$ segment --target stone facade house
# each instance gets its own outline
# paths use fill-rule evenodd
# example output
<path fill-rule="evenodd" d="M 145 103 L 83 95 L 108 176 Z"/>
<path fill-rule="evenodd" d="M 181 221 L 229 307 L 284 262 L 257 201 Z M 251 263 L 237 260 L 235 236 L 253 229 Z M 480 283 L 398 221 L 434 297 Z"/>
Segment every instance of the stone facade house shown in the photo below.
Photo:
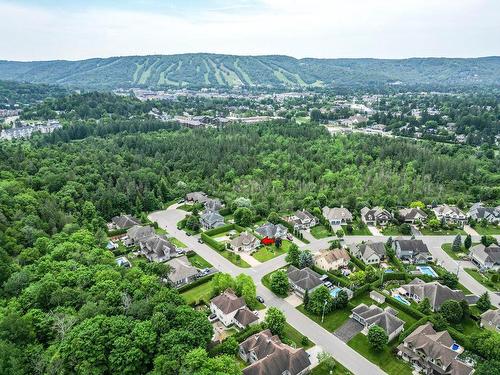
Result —
<path fill-rule="evenodd" d="M 347 266 L 350 260 L 349 253 L 344 249 L 336 249 L 332 250 L 322 250 L 314 254 L 314 265 L 319 268 L 325 271 L 331 271 L 339 269 Z"/>
<path fill-rule="evenodd" d="M 423 374 L 450 375 L 469 375 L 475 371 L 472 367 L 458 359 L 459 352 L 453 349 L 454 340 L 447 331 L 436 332 L 431 323 L 427 323 L 418 327 L 397 347 L 399 356 L 404 360 L 412 364 L 415 370 Z"/>
<path fill-rule="evenodd" d="M 139 245 L 139 242 L 154 235 L 155 234 L 154 229 L 150 226 L 135 225 L 127 230 L 127 238 L 124 242 L 125 246 Z"/>
<path fill-rule="evenodd" d="M 201 203 L 203 204 L 209 199 L 207 194 L 203 192 L 199 191 L 198 192 L 194 192 L 186 194 L 185 200 L 188 202 L 197 203 Z"/>
<path fill-rule="evenodd" d="M 163 262 L 167 261 L 178 254 L 176 252 L 176 247 L 169 241 L 165 235 L 154 234 L 150 236 L 139 240 L 140 251 L 149 261 L 158 262 Z"/>
<path fill-rule="evenodd" d="M 250 364 L 243 371 L 243 375 L 304 375 L 309 373 L 311 362 L 307 353 L 301 348 L 293 348 L 281 342 L 280 338 L 276 335 L 272 335 L 271 331 L 268 329 L 251 336 L 241 343 L 239 347 L 239 354 L 243 361 Z"/>

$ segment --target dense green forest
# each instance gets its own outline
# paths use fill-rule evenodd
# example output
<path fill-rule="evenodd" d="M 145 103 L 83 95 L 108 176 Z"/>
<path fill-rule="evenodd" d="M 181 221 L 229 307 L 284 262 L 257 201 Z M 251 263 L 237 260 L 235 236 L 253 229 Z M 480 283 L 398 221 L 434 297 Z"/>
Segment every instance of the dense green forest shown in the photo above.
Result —
<path fill-rule="evenodd" d="M 226 87 L 249 86 L 295 87 L 320 86 L 333 87 L 380 86 L 395 83 L 399 85 L 425 85 L 436 88 L 448 86 L 493 86 L 499 84 L 500 70 L 500 57 L 492 57 L 463 59 L 431 58 L 417 58 L 397 60 L 369 59 L 297 59 L 287 56 L 241 56 L 198 53 L 191 54 L 114 57 L 103 59 L 97 58 L 78 61 L 58 61 L 26 62 L 0 61 L 0 79 L 67 85 L 89 88 L 109 88 L 139 86 L 160 87 L 165 86 Z"/>
<path fill-rule="evenodd" d="M 332 137 L 320 125 L 302 125 L 286 122 L 215 129 L 187 130 L 177 125 L 149 120 L 111 120 L 81 123 L 44 136 L 38 135 L 28 142 L 1 142 L 0 150 L 0 374 L 21 374 L 238 374 L 239 370 L 233 359 L 225 356 L 207 357 L 205 351 L 211 336 L 211 326 L 204 315 L 185 305 L 177 293 L 159 282 L 168 270 L 160 264 L 141 262 L 138 267 L 124 269 L 115 265 L 113 255 L 103 248 L 105 238 L 104 224 L 111 216 L 124 212 L 138 214 L 160 208 L 189 191 L 201 189 L 230 202 L 239 197 L 251 198 L 255 212 L 260 215 L 312 205 L 346 205 L 353 209 L 368 204 L 381 204 L 389 208 L 415 200 L 447 202 L 486 200 L 499 202 L 500 194 L 500 159 L 473 148 L 360 135 Z"/>
<path fill-rule="evenodd" d="M 4 81 L 0 81 L 0 109 L 13 109 L 17 106 L 23 106 L 44 100 L 48 97 L 57 97 L 62 96 L 68 93 L 68 90 L 62 87 L 54 85 L 38 84 L 33 84 L 22 82 Z"/>

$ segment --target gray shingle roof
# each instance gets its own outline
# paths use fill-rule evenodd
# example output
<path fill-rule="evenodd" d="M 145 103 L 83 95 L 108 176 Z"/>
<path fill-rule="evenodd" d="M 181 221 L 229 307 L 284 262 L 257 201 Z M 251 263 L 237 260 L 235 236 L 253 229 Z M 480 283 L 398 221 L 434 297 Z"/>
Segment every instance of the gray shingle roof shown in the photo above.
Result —
<path fill-rule="evenodd" d="M 303 268 L 304 269 L 299 269 L 293 266 L 289 266 L 287 271 L 288 277 L 295 285 L 302 289 L 306 290 L 310 290 L 322 284 L 319 274 L 307 267 Z"/>
<path fill-rule="evenodd" d="M 339 220 L 352 221 L 353 219 L 352 213 L 346 208 L 342 207 L 336 207 L 330 208 L 326 206 L 322 208 L 322 213 L 324 217 L 328 220 Z"/>
<path fill-rule="evenodd" d="M 121 229 L 125 228 L 129 228 L 135 225 L 140 225 L 140 223 L 139 219 L 135 218 L 134 216 L 128 215 L 123 215 L 119 216 L 112 217 L 112 221 L 116 226 L 117 227 Z"/>
<path fill-rule="evenodd" d="M 232 290 L 228 290 L 210 300 L 215 306 L 225 314 L 227 314 L 238 310 L 246 305 L 243 297 L 237 297 Z"/>
<path fill-rule="evenodd" d="M 434 310 L 438 310 L 445 301 L 450 300 L 460 301 L 465 299 L 464 293 L 459 290 L 452 290 L 447 286 L 443 285 L 436 281 L 426 283 L 417 278 L 410 283 L 402 286 L 408 293 L 416 295 L 422 300 L 427 297 L 431 305 Z"/>
<path fill-rule="evenodd" d="M 405 220 L 412 220 L 419 216 L 423 217 L 424 219 L 428 216 L 422 209 L 418 208 L 404 208 L 399 210 L 399 216 Z"/>
<path fill-rule="evenodd" d="M 258 233 L 263 237 L 274 238 L 282 237 L 286 235 L 287 233 L 287 228 L 282 225 L 283 224 L 277 224 L 267 223 L 254 230 Z"/>
<path fill-rule="evenodd" d="M 171 267 L 171 271 L 168 276 L 168 278 L 171 282 L 175 283 L 190 277 L 192 277 L 198 274 L 198 270 L 193 266 L 191 264 L 186 256 L 182 256 L 180 257 L 172 259 L 166 263 Z"/>
<path fill-rule="evenodd" d="M 358 244 L 357 247 L 358 251 L 362 258 L 367 259 L 372 255 L 375 254 L 379 256 L 379 257 L 383 257 L 386 255 L 386 251 L 384 242 L 377 242 L 367 241 L 369 242 Z"/>
<path fill-rule="evenodd" d="M 246 307 L 239 309 L 235 315 L 234 319 L 240 323 L 242 325 L 246 327 L 248 325 L 258 320 L 258 317 Z"/>

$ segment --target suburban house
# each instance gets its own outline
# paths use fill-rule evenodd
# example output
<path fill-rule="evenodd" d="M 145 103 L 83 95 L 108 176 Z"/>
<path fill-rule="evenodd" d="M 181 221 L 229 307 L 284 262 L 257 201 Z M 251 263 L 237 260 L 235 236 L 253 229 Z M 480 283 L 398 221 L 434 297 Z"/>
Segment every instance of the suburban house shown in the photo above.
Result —
<path fill-rule="evenodd" d="M 429 251 L 427 246 L 422 240 L 412 239 L 404 239 L 398 238 L 393 241 L 393 247 L 398 258 L 405 261 L 409 261 L 413 263 L 427 263 L 428 261 L 432 261 L 432 256 Z"/>
<path fill-rule="evenodd" d="M 308 355 L 303 348 L 294 348 L 282 343 L 278 335 L 273 336 L 270 330 L 266 329 L 249 337 L 239 345 L 239 354 L 243 361 L 250 365 L 243 369 L 243 375 L 303 375 L 309 373 L 311 363 Z"/>
<path fill-rule="evenodd" d="M 392 220 L 392 216 L 390 212 L 380 207 L 376 207 L 372 208 L 365 207 L 360 210 L 362 221 L 367 225 L 371 225 L 375 226 L 376 225 L 383 226 L 389 223 L 390 220 Z"/>
<path fill-rule="evenodd" d="M 289 216 L 284 219 L 293 226 L 295 230 L 300 230 L 309 229 L 313 227 L 317 224 L 317 218 L 309 212 L 305 210 L 297 210 L 294 214 Z"/>
<path fill-rule="evenodd" d="M 314 265 L 319 268 L 325 271 L 331 271 L 339 269 L 347 266 L 350 260 L 349 253 L 344 249 L 338 249 L 330 250 L 326 249 L 315 253 L 314 258 Z"/>
<path fill-rule="evenodd" d="M 431 323 L 427 323 L 418 327 L 397 347 L 399 355 L 406 361 L 411 363 L 416 370 L 424 374 L 461 375 L 470 375 L 474 370 L 472 367 L 458 359 L 459 351 L 453 350 L 454 341 L 447 331 L 436 332 Z"/>
<path fill-rule="evenodd" d="M 481 314 L 481 320 L 480 324 L 483 328 L 495 331 L 500 332 L 500 310 L 496 309 L 498 310 L 489 310 Z"/>
<path fill-rule="evenodd" d="M 166 263 L 171 267 L 171 271 L 168 275 L 168 282 L 176 287 L 188 284 L 193 281 L 194 281 L 199 272 L 197 268 L 191 265 L 191 264 L 186 256 L 182 256 L 180 257 L 174 258 Z"/>
<path fill-rule="evenodd" d="M 475 203 L 468 212 L 468 216 L 472 219 L 479 221 L 485 220 L 490 223 L 500 224 L 500 206 L 496 207 L 484 207 L 483 203 Z"/>
<path fill-rule="evenodd" d="M 127 238 L 124 242 L 125 246 L 139 245 L 139 242 L 154 235 L 155 234 L 154 229 L 150 226 L 145 226 L 135 225 L 127 230 Z"/>
<path fill-rule="evenodd" d="M 216 315 L 219 320 L 227 327 L 233 325 L 233 324 L 242 329 L 254 324 L 258 323 L 258 316 L 248 309 L 246 305 L 243 297 L 237 297 L 232 290 L 229 289 L 215 297 L 211 300 L 210 307 L 211 312 Z"/>
<path fill-rule="evenodd" d="M 350 211 L 346 208 L 342 207 L 338 208 L 339 207 L 330 208 L 326 206 L 322 208 L 323 217 L 329 222 L 331 227 L 347 224 L 353 221 L 353 216 Z"/>
<path fill-rule="evenodd" d="M 139 240 L 140 250 L 141 254 L 145 256 L 149 261 L 158 262 L 164 262 L 177 255 L 175 245 L 168 241 L 167 237 L 165 235 L 161 235 L 153 234 L 154 235 Z"/>
<path fill-rule="evenodd" d="M 186 194 L 185 200 L 188 202 L 197 203 L 204 203 L 209 199 L 207 194 L 203 192 L 199 191 L 198 192 L 194 192 Z"/>
<path fill-rule="evenodd" d="M 376 242 L 368 241 L 365 243 L 361 243 L 355 246 L 351 251 L 354 256 L 360 259 L 366 264 L 378 264 L 386 258 L 386 250 L 384 242 Z"/>
<path fill-rule="evenodd" d="M 205 229 L 211 229 L 219 227 L 225 225 L 224 218 L 224 217 L 217 212 L 213 211 L 206 211 L 201 215 L 200 216 L 200 222 L 201 226 Z"/>
<path fill-rule="evenodd" d="M 470 250 L 470 255 L 471 261 L 475 264 L 481 269 L 500 271 L 500 246 L 493 244 L 487 247 L 482 244 L 474 245 Z"/>
<path fill-rule="evenodd" d="M 389 307 L 383 309 L 375 305 L 368 306 L 363 303 L 352 309 L 351 318 L 363 325 L 362 334 L 367 335 L 370 328 L 374 325 L 378 325 L 385 331 L 390 341 L 399 335 L 403 330 L 405 322 L 397 317 L 397 311 Z"/>
<path fill-rule="evenodd" d="M 259 227 L 255 230 L 258 234 L 264 238 L 275 239 L 279 238 L 282 239 L 286 238 L 287 233 L 288 231 L 286 227 L 281 224 L 273 224 L 269 222 Z"/>
<path fill-rule="evenodd" d="M 451 206 L 444 204 L 445 205 L 440 205 L 432 209 L 433 210 L 438 220 L 444 220 L 448 224 L 453 224 L 457 225 L 461 228 L 467 221 L 467 217 L 459 208 L 455 206 Z"/>
<path fill-rule="evenodd" d="M 310 293 L 317 288 L 323 284 L 321 277 L 321 275 L 307 267 L 299 269 L 291 265 L 288 269 L 287 273 L 290 285 L 294 292 L 303 298 L 307 290 L 309 294 Z"/>
<path fill-rule="evenodd" d="M 369 295 L 371 299 L 380 304 L 382 304 L 385 302 L 386 298 L 384 295 L 376 291 L 372 290 Z"/>
<path fill-rule="evenodd" d="M 109 230 L 123 229 L 127 229 L 135 225 L 139 225 L 141 224 L 140 220 L 131 215 L 121 215 L 119 216 L 114 216 L 111 220 L 111 222 L 107 225 Z"/>
<path fill-rule="evenodd" d="M 402 286 L 398 289 L 399 293 L 404 295 L 412 299 L 417 303 L 421 302 L 424 298 L 428 298 L 433 311 L 438 311 L 443 303 L 448 300 L 460 301 L 465 299 L 465 296 L 463 292 L 459 290 L 452 290 L 447 286 L 443 285 L 436 281 L 427 283 L 418 278 L 416 278 L 408 284 Z"/>
<path fill-rule="evenodd" d="M 238 236 L 231 240 L 230 245 L 232 250 L 235 251 L 250 252 L 256 249 L 260 244 L 259 240 L 252 234 L 246 231 L 239 234 Z"/>
<path fill-rule="evenodd" d="M 418 208 L 403 208 L 398 211 L 399 218 L 406 223 L 410 223 L 413 224 L 417 222 L 424 222 L 427 218 L 428 216 L 422 209 Z"/>
<path fill-rule="evenodd" d="M 219 199 L 214 199 L 210 198 L 206 200 L 204 204 L 206 213 L 207 212 L 216 212 L 220 210 L 223 206 L 223 205 Z"/>

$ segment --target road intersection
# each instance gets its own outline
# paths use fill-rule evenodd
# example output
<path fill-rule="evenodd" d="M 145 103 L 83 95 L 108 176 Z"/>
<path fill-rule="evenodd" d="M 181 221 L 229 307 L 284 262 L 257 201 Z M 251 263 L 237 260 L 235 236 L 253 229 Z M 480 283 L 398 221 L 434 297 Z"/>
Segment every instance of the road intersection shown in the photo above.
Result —
<path fill-rule="evenodd" d="M 257 294 L 264 298 L 267 306 L 275 306 L 284 312 L 287 318 L 287 322 L 333 356 L 339 362 L 355 374 L 384 374 L 385 372 L 355 351 L 334 335 L 310 319 L 285 300 L 278 297 L 264 286 L 261 281 L 262 277 L 271 272 L 286 265 L 285 254 L 251 268 L 241 268 L 235 265 L 207 245 L 198 242 L 199 236 L 188 236 L 184 231 L 177 229 L 177 223 L 185 217 L 188 213 L 182 210 L 177 209 L 178 205 L 172 205 L 165 210 L 153 212 L 149 216 L 150 220 L 155 221 L 170 234 L 187 245 L 189 249 L 194 251 L 222 272 L 228 273 L 234 276 L 243 273 L 250 275 L 254 281 L 257 289 Z M 488 290 L 461 268 L 459 263 L 451 258 L 440 246 L 444 243 L 449 243 L 453 241 L 454 236 L 419 236 L 427 245 L 431 253 L 438 263 L 449 271 L 456 272 L 458 267 L 459 281 L 474 294 L 479 295 Z M 309 243 L 300 246 L 315 252 L 329 247 L 331 241 L 334 237 L 319 239 L 314 239 Z M 385 241 L 388 237 L 380 236 L 349 236 L 344 238 L 346 246 L 370 240 L 380 240 Z M 496 306 L 500 306 L 500 295 L 490 292 L 491 302 Z M 474 242 L 480 238 L 473 238 Z"/>

